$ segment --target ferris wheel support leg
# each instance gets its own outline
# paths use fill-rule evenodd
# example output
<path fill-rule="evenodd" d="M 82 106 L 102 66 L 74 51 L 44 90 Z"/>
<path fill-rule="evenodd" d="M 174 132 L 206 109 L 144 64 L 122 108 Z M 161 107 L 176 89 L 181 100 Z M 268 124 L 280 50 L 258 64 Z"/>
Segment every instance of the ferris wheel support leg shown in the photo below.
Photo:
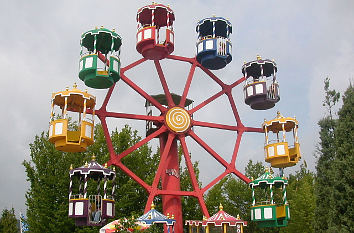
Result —
<path fill-rule="evenodd" d="M 161 178 L 162 190 L 180 191 L 180 180 L 179 161 L 177 145 L 177 141 L 178 140 L 174 139 L 170 148 L 170 150 L 166 159 L 165 166 L 162 171 Z M 181 201 L 181 197 L 177 195 L 163 195 L 162 198 L 163 211 L 164 215 L 170 214 L 168 215 L 170 216 L 174 215 L 176 222 L 175 229 L 175 233 L 183 233 L 182 205 Z M 163 152 L 167 141 L 167 134 L 163 134 L 159 136 L 160 144 L 160 148 Z M 167 228 L 165 228 L 165 233 L 167 233 Z"/>

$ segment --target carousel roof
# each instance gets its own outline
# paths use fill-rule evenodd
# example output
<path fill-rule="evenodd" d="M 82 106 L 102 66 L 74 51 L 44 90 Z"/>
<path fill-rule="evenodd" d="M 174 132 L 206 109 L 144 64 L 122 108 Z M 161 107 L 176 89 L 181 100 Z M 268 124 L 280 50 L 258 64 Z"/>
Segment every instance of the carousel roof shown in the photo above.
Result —
<path fill-rule="evenodd" d="M 155 208 L 154 204 L 151 205 L 151 210 L 146 213 L 143 215 L 137 218 L 137 221 L 143 222 L 147 224 L 147 225 L 151 225 L 157 223 L 163 223 L 169 225 L 173 225 L 176 221 L 175 219 L 171 219 L 157 211 Z"/>
<path fill-rule="evenodd" d="M 218 17 L 214 16 L 212 17 L 208 17 L 201 20 L 197 23 L 197 28 L 206 21 L 223 21 L 230 27 L 232 27 L 232 25 L 230 21 L 229 20 L 222 17 Z"/>
<path fill-rule="evenodd" d="M 261 65 L 263 69 L 263 75 L 267 77 L 271 76 L 273 74 L 274 70 L 277 71 L 277 66 L 274 60 L 264 59 L 263 59 L 258 55 L 256 60 L 245 63 L 244 64 L 242 67 L 242 72 L 245 76 L 247 72 L 247 77 L 251 76 L 254 77 L 260 77 L 262 74 L 261 69 Z"/>
<path fill-rule="evenodd" d="M 97 50 L 102 52 L 102 53 L 106 54 L 113 49 L 114 51 L 118 51 L 120 49 L 122 42 L 122 38 L 116 33 L 114 29 L 112 30 L 107 29 L 102 26 L 100 28 L 96 28 L 92 30 L 90 30 L 86 32 L 81 35 L 81 42 L 82 46 L 86 47 L 89 51 L 94 51 L 95 45 L 95 35 L 96 37 L 96 48 Z M 112 40 L 114 44 L 112 49 Z"/>
<path fill-rule="evenodd" d="M 70 107 L 69 111 L 73 111 L 82 112 L 84 107 L 84 101 L 86 98 L 86 108 L 94 109 L 93 108 L 95 107 L 96 97 L 92 95 L 87 92 L 87 90 L 85 91 L 78 90 L 75 82 L 72 89 L 66 88 L 66 90 L 53 93 L 52 94 L 52 100 L 55 105 L 60 106 L 60 108 L 64 108 L 65 104 L 65 98 L 67 98 L 67 102 Z"/>
<path fill-rule="evenodd" d="M 230 226 L 236 226 L 237 224 L 241 224 L 245 226 L 247 226 L 247 221 L 244 221 L 238 217 L 237 218 L 223 211 L 223 206 L 220 204 L 218 212 L 209 218 L 202 220 L 204 221 L 196 220 L 187 220 L 186 223 L 188 225 L 197 225 L 195 226 L 202 224 L 202 226 L 207 226 L 208 224 L 212 224 L 216 226 L 222 226 L 223 224 L 227 224 Z"/>
<path fill-rule="evenodd" d="M 284 130 L 287 132 L 291 131 L 293 129 L 297 126 L 298 126 L 298 122 L 295 117 L 285 117 L 281 115 L 279 111 L 278 110 L 276 118 L 273 119 L 268 121 L 265 120 L 263 124 L 262 123 L 263 129 L 266 127 L 267 127 L 268 131 L 271 131 L 275 133 L 281 132 L 283 129 L 283 124 L 284 126 Z"/>
<path fill-rule="evenodd" d="M 173 10 L 168 6 L 162 5 L 164 4 L 159 4 L 153 3 L 153 4 L 142 7 L 138 10 L 137 15 L 137 21 L 141 23 L 142 24 L 154 24 L 161 27 L 166 26 L 170 26 L 172 25 L 174 20 L 175 20 L 175 16 Z"/>
<path fill-rule="evenodd" d="M 250 182 L 249 184 L 251 187 L 254 186 L 259 186 L 264 187 L 271 184 L 277 186 L 279 185 L 280 186 L 284 184 L 288 184 L 288 180 L 284 177 L 274 176 L 272 170 L 267 168 L 266 169 L 265 173 L 256 179 Z"/>
<path fill-rule="evenodd" d="M 111 179 L 114 177 L 115 173 L 114 171 L 109 169 L 105 166 L 100 165 L 100 164 L 95 161 L 95 156 L 93 156 L 91 161 L 88 164 L 87 161 L 85 165 L 78 168 L 72 169 L 70 171 L 70 176 L 73 175 L 79 175 L 77 176 L 87 175 L 90 177 L 95 179 L 105 177 L 103 176 L 107 176 L 110 180 Z"/>

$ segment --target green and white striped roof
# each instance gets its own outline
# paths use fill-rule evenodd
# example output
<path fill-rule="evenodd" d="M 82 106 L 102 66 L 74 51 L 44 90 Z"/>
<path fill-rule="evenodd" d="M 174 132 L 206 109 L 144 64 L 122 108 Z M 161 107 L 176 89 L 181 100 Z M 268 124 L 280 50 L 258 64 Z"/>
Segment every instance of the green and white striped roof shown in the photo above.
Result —
<path fill-rule="evenodd" d="M 268 169 L 266 169 L 266 172 L 262 175 L 249 183 L 250 187 L 261 186 L 263 189 L 265 186 L 272 185 L 279 186 L 288 184 L 288 180 L 284 177 L 274 176 L 273 172 Z"/>

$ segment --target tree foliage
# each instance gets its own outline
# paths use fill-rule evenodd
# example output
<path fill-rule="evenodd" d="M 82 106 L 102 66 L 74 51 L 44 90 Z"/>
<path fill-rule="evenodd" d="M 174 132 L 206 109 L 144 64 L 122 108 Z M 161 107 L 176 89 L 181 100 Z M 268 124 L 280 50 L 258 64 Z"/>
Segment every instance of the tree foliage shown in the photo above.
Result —
<path fill-rule="evenodd" d="M 304 164 L 301 164 L 300 169 L 295 175 L 289 175 L 289 184 L 287 190 L 287 195 L 290 208 L 290 213 L 291 217 L 289 223 L 287 227 L 282 228 L 280 232 L 286 232 L 290 233 L 305 232 L 309 233 L 314 232 L 313 224 L 315 217 L 315 204 L 316 206 L 313 183 L 314 185 L 314 174 L 308 170 Z"/>
<path fill-rule="evenodd" d="M 30 188 L 26 194 L 27 215 L 30 232 L 36 232 L 40 233 L 45 232 L 73 232 L 80 233 L 97 232 L 100 227 L 76 227 L 74 223 L 73 219 L 68 218 L 68 202 L 69 172 L 70 164 L 74 167 L 80 167 L 87 161 L 91 161 L 91 157 L 94 153 L 98 163 L 103 164 L 109 159 L 109 154 L 102 127 L 97 125 L 94 132 L 95 138 L 95 143 L 89 147 L 87 151 L 82 153 L 66 153 L 58 151 L 55 148 L 48 140 L 48 135 L 45 131 L 36 136 L 32 144 L 30 144 L 30 154 L 31 160 L 23 162 L 27 175 L 27 179 L 30 183 Z M 147 192 L 138 184 L 119 169 L 116 169 L 116 177 L 115 208 L 116 218 L 121 218 L 133 216 L 136 217 L 143 213 L 148 196 Z M 159 154 L 153 152 L 149 145 L 145 144 L 134 151 L 123 159 L 123 164 L 148 184 L 152 183 L 159 161 Z M 129 126 L 125 126 L 121 131 L 115 130 L 111 133 L 111 140 L 116 153 L 120 153 L 138 142 L 141 138 L 136 131 L 131 129 Z M 198 204 L 196 200 L 185 198 L 183 204 L 185 209 L 184 213 L 190 216 L 194 216 L 197 214 L 195 206 Z M 191 187 L 186 169 L 181 169 L 181 188 L 189 191 Z M 199 174 L 198 163 L 193 164 L 196 174 Z M 149 231 L 153 232 L 158 230 L 159 226 L 154 226 Z M 159 210 L 161 203 L 156 203 Z M 155 200 L 160 200 L 159 196 Z"/>
<path fill-rule="evenodd" d="M 353 86 L 350 84 L 343 97 L 343 104 L 338 113 L 338 118 L 334 115 L 333 106 L 338 102 L 340 94 L 333 90 L 329 90 L 329 79 L 325 79 L 325 92 L 326 94 L 324 104 L 327 108 L 328 114 L 319 121 L 320 131 L 320 141 L 318 147 L 318 159 L 316 168 L 317 172 L 315 187 L 316 199 L 315 222 L 314 227 L 317 232 L 354 232 L 354 215 L 353 207 L 354 188 L 353 190 L 354 154 L 353 144 L 354 138 L 354 121 L 353 117 L 354 95 Z"/>
<path fill-rule="evenodd" d="M 1 214 L 0 223 L 0 232 L 5 233 L 15 233 L 19 232 L 18 221 L 16 218 L 14 208 L 9 209 L 11 210 L 5 209 L 3 209 Z"/>

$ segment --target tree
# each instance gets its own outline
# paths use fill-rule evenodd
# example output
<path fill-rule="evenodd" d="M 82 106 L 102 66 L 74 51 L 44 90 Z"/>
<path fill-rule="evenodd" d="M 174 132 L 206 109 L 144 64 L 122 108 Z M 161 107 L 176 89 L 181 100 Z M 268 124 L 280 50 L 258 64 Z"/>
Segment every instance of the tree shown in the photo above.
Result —
<path fill-rule="evenodd" d="M 332 166 L 333 172 L 333 182 L 332 203 L 333 221 L 331 227 L 331 229 L 342 232 L 354 232 L 354 183 L 353 179 L 354 169 L 354 148 L 353 144 L 354 140 L 354 89 L 351 84 L 347 89 L 343 97 L 343 104 L 338 113 L 338 119 L 334 133 L 335 133 L 335 149 L 336 147 L 335 159 Z"/>
<path fill-rule="evenodd" d="M 0 220 L 0 232 L 5 233 L 10 233 L 19 232 L 18 221 L 16 218 L 14 208 L 9 209 L 11 210 L 5 209 L 3 209 Z"/>
<path fill-rule="evenodd" d="M 334 204 L 332 200 L 333 174 L 333 162 L 336 153 L 335 144 L 335 133 L 334 135 L 337 120 L 333 116 L 333 106 L 338 102 L 340 94 L 333 90 L 329 90 L 329 77 L 324 80 L 325 98 L 323 105 L 328 109 L 328 115 L 321 119 L 318 123 L 320 127 L 320 141 L 317 150 L 318 157 L 316 169 L 317 174 L 315 183 L 316 203 L 315 215 L 316 215 L 314 226 L 316 231 L 325 231 L 331 225 L 334 218 L 332 210 L 332 204 Z"/>
<path fill-rule="evenodd" d="M 313 224 L 315 217 L 315 204 L 314 186 L 313 188 L 314 180 L 314 174 L 307 169 L 305 163 L 301 165 L 300 170 L 294 175 L 289 175 L 289 184 L 287 190 L 287 195 L 290 208 L 290 213 L 291 217 L 289 223 L 287 227 L 282 228 L 280 232 L 286 232 L 290 233 L 305 232 L 309 233 L 314 232 Z"/>
<path fill-rule="evenodd" d="M 319 232 L 354 232 L 354 216 L 353 205 L 354 188 L 352 175 L 354 171 L 354 151 L 353 147 L 354 133 L 353 119 L 354 93 L 352 84 L 349 86 L 343 97 L 343 104 L 338 113 L 338 118 L 334 120 L 332 108 L 339 98 L 339 93 L 333 90 L 329 90 L 329 79 L 325 79 L 325 91 L 326 95 L 324 103 L 328 110 L 329 115 L 320 120 L 320 140 L 318 152 L 319 156 L 316 169 L 317 173 L 315 189 L 317 198 L 316 205 L 316 213 L 315 230 Z"/>
<path fill-rule="evenodd" d="M 34 142 L 30 145 L 31 155 L 31 160 L 23 162 L 27 174 L 27 178 L 31 185 L 26 195 L 26 203 L 28 207 L 27 214 L 30 232 L 97 232 L 99 227 L 75 227 L 73 220 L 67 217 L 68 212 L 68 197 L 69 177 L 68 172 L 71 164 L 75 167 L 83 166 L 84 161 L 89 161 L 93 154 L 98 155 L 96 161 L 102 164 L 107 161 L 109 156 L 104 137 L 102 127 L 99 125 L 95 127 L 95 144 L 89 147 L 86 153 L 66 153 L 58 151 L 53 146 L 48 140 L 48 134 L 44 132 L 39 136 L 36 136 Z M 115 194 L 117 217 L 128 216 L 143 211 L 144 206 L 147 196 L 144 190 L 120 171 L 117 171 L 117 190 Z M 150 180 L 158 160 L 156 155 L 152 155 L 151 148 L 145 145 L 134 151 L 132 156 L 127 156 L 123 162 L 143 179 Z M 116 129 L 112 133 L 112 141 L 117 153 L 119 153 L 134 144 L 140 139 L 136 131 L 132 131 L 130 127 L 125 126 L 120 133 Z"/>
<path fill-rule="evenodd" d="M 53 146 L 48 140 L 48 133 L 42 132 L 40 136 L 35 136 L 34 142 L 30 146 L 30 154 L 31 160 L 23 162 L 27 175 L 27 179 L 30 183 L 30 188 L 26 194 L 27 215 L 30 232 L 73 232 L 80 233 L 97 232 L 100 227 L 76 227 L 74 223 L 73 219 L 68 218 L 68 202 L 69 170 L 70 164 L 74 167 L 79 167 L 83 165 L 85 161 L 90 161 L 93 154 L 97 155 L 96 159 L 98 163 L 103 164 L 109 159 L 109 154 L 104 136 L 102 127 L 97 125 L 94 132 L 95 138 L 95 143 L 89 147 L 87 151 L 82 153 L 66 153 L 58 151 Z M 138 184 L 119 169 L 116 169 L 116 189 L 115 196 L 116 218 L 128 217 L 133 216 L 137 217 L 143 213 L 146 201 L 148 196 L 145 190 Z M 159 153 L 153 153 L 151 147 L 147 144 L 145 144 L 123 159 L 123 163 L 131 170 L 148 184 L 152 183 L 159 161 Z M 111 134 L 112 143 L 117 154 L 120 153 L 138 142 L 141 138 L 136 131 L 131 129 L 128 125 L 119 132 L 116 128 Z M 185 169 L 181 169 L 181 189 L 188 190 L 189 178 Z M 192 208 L 187 209 L 183 212 L 190 216 L 195 215 Z M 198 163 L 194 163 L 195 172 L 199 174 Z M 184 204 L 194 206 L 193 201 L 187 200 Z"/>
<path fill-rule="evenodd" d="M 248 185 L 243 180 L 237 179 L 233 176 L 229 175 L 214 186 L 210 189 L 206 197 L 206 203 L 211 215 L 217 212 L 220 203 L 223 204 L 224 210 L 228 213 L 234 216 L 240 215 L 241 219 L 248 221 L 248 226 L 244 230 L 244 232 L 277 232 L 272 229 L 260 229 L 256 228 L 256 224 L 250 221 L 250 207 L 252 203 L 252 195 L 251 190 Z M 254 163 L 250 159 L 245 169 L 245 174 L 247 177 L 256 179 L 264 173 L 265 169 L 261 162 Z M 261 193 L 255 194 L 260 198 Z"/>

